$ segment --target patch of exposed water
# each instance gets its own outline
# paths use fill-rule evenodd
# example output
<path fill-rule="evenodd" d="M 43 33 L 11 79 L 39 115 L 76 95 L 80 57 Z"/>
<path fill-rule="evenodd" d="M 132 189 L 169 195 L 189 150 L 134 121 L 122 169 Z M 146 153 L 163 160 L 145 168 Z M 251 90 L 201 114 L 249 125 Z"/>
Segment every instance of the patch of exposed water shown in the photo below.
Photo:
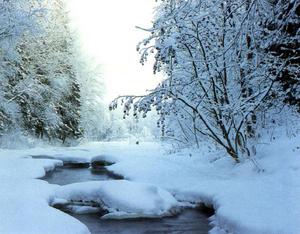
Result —
<path fill-rule="evenodd" d="M 208 220 L 208 215 L 196 209 L 187 209 L 180 214 L 174 217 L 169 217 L 157 219 L 134 219 L 112 220 L 101 219 L 101 214 L 97 213 L 93 214 L 69 214 L 83 223 L 88 227 L 92 234 L 144 234 L 160 233 L 161 234 L 177 234 L 181 233 L 194 234 L 204 234 L 208 233 L 210 228 Z M 104 168 L 96 169 L 75 167 L 75 168 L 69 165 L 68 166 L 56 168 L 53 172 L 47 173 L 47 175 L 42 179 L 52 184 L 65 185 L 73 183 L 104 180 L 121 179 L 121 177 L 111 173 Z"/>

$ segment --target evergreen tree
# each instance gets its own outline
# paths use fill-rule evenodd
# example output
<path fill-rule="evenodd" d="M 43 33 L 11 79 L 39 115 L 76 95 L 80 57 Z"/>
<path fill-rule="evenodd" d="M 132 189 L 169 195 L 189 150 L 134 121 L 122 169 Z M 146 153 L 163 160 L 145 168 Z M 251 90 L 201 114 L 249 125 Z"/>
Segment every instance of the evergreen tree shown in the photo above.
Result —
<path fill-rule="evenodd" d="M 300 23 L 300 1 L 291 1 L 277 0 L 269 3 L 270 12 L 268 12 L 265 25 L 266 25 L 265 34 L 266 32 L 266 51 L 274 56 L 274 57 L 279 58 L 287 65 L 278 78 L 281 84 L 283 92 L 281 92 L 284 97 L 285 103 L 296 106 L 300 112 L 300 37 L 299 33 Z"/>
<path fill-rule="evenodd" d="M 76 139 L 82 134 L 79 128 L 80 116 L 80 90 L 75 71 L 74 62 L 73 38 L 69 29 L 66 10 L 63 2 L 59 0 L 51 1 L 38 1 L 18 1 L 13 3 L 10 1 L 3 1 L 1 4 L 6 7 L 0 16 L 7 17 L 3 19 L 10 23 L 6 28 L 7 32 L 14 30 L 8 39 L 4 37 L 3 42 L 1 46 L 3 58 L 1 74 L 3 77 L 1 81 L 0 88 L 3 101 L 2 101 L 0 126 L 2 126 L 1 133 L 5 135 L 5 129 L 9 129 L 13 130 L 18 128 L 22 131 L 23 135 L 29 135 L 42 138 L 46 137 L 50 140 L 55 139 L 60 139 L 63 143 L 67 139 Z M 10 48 L 6 49 L 5 44 L 9 41 Z"/>
<path fill-rule="evenodd" d="M 21 120 L 20 111 L 20 107 L 17 102 L 18 97 L 23 93 L 17 92 L 15 88 L 18 82 L 20 76 L 24 71 L 23 67 L 19 66 L 22 58 L 18 52 L 17 46 L 21 41 L 25 33 L 34 34 L 38 26 L 36 20 L 37 12 L 39 11 L 39 7 L 34 7 L 27 1 L 17 0 L 15 1 L 0 1 L 0 137 L 19 128 L 19 123 Z"/>

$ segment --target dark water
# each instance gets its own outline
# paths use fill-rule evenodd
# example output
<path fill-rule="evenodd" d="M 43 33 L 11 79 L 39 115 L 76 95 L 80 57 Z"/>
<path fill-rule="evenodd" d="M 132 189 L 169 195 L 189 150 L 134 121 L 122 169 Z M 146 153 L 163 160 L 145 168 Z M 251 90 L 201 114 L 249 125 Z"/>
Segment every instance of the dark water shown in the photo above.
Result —
<path fill-rule="evenodd" d="M 185 210 L 183 213 L 175 217 L 166 218 L 160 219 L 150 219 L 116 220 L 106 220 L 100 219 L 97 214 L 83 215 L 71 215 L 78 219 L 87 226 L 92 233 L 111 233 L 118 234 L 116 233 L 127 234 L 150 234 L 154 233 L 165 234 L 177 234 L 181 233 L 194 234 L 207 234 L 209 230 L 207 216 L 203 214 L 196 210 Z"/>
<path fill-rule="evenodd" d="M 88 168 L 75 168 L 57 167 L 53 172 L 47 173 L 45 177 L 42 179 L 47 181 L 51 184 L 65 185 L 73 183 L 81 182 L 105 180 L 110 180 L 114 179 L 114 178 L 108 175 L 107 171 L 103 170 L 99 170 L 95 171 Z"/>
<path fill-rule="evenodd" d="M 207 220 L 208 216 L 196 209 L 189 209 L 184 211 L 178 216 L 159 219 L 136 219 L 114 220 L 108 220 L 100 219 L 100 214 L 86 214 L 82 215 L 74 214 L 69 214 L 82 222 L 88 227 L 92 234 L 150 234 L 154 233 L 165 234 L 179 234 L 183 233 L 190 234 L 207 234 L 210 228 Z M 105 170 L 92 171 L 88 168 L 58 168 L 53 172 L 47 174 L 43 179 L 52 184 L 66 185 L 71 183 L 80 182 L 100 180 L 109 180 L 114 178 L 107 174 Z"/>

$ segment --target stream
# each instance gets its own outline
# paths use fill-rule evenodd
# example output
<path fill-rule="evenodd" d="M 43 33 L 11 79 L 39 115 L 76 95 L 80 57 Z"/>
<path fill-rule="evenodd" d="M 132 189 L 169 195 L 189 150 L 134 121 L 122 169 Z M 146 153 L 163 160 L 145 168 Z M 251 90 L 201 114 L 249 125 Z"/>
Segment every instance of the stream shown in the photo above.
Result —
<path fill-rule="evenodd" d="M 133 219 L 113 220 L 101 219 L 99 214 L 69 214 L 85 224 L 89 229 L 92 234 L 120 234 L 149 234 L 154 233 L 177 234 L 181 233 L 194 234 L 206 234 L 209 232 L 210 228 L 208 220 L 208 215 L 196 209 L 187 209 L 180 214 L 174 217 L 170 217 L 153 219 L 144 219 L 146 218 Z M 88 168 L 74 168 L 67 166 L 69 167 L 58 167 L 52 172 L 47 173 L 43 180 L 47 181 L 51 184 L 65 185 L 80 182 L 106 180 L 121 179 L 121 177 L 110 173 L 106 169 L 99 170 L 95 170 Z"/>

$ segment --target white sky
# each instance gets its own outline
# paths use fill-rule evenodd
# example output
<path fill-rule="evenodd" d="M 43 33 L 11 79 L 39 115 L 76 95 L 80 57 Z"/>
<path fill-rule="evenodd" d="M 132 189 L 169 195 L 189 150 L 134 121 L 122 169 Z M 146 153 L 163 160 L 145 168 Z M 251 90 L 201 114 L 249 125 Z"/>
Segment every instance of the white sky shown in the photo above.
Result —
<path fill-rule="evenodd" d="M 152 62 L 143 66 L 139 63 L 139 56 L 136 50 L 136 44 L 148 34 L 135 28 L 136 25 L 144 27 L 150 27 L 152 18 L 153 9 L 156 0 L 69 0 L 71 16 L 80 34 L 84 50 L 90 55 L 93 56 L 102 67 L 101 71 L 106 85 L 106 96 L 105 98 L 107 102 L 119 95 L 130 94 L 142 94 L 148 89 L 155 87 L 159 80 L 159 77 L 153 75 L 152 68 Z"/>

